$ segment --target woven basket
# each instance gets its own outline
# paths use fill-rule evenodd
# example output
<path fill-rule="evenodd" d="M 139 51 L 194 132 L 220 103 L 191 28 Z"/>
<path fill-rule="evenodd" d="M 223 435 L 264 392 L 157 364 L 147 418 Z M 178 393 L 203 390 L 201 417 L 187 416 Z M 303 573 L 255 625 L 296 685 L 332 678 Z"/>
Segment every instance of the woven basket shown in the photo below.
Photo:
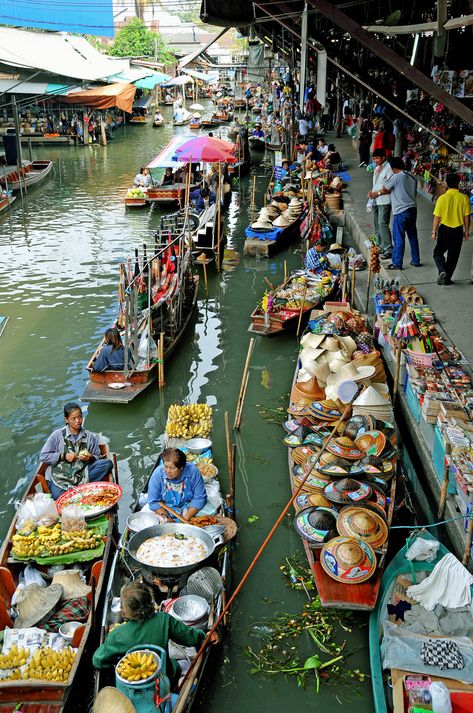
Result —
<path fill-rule="evenodd" d="M 333 210 L 337 210 L 341 209 L 342 202 L 341 199 L 341 194 L 337 193 L 332 194 L 326 193 L 325 196 L 325 201 L 328 207 Z"/>
<path fill-rule="evenodd" d="M 215 516 L 218 524 L 225 526 L 225 530 L 223 534 L 224 536 L 224 541 L 226 542 L 230 540 L 236 536 L 238 529 L 235 521 L 231 518 L 224 516 Z"/>

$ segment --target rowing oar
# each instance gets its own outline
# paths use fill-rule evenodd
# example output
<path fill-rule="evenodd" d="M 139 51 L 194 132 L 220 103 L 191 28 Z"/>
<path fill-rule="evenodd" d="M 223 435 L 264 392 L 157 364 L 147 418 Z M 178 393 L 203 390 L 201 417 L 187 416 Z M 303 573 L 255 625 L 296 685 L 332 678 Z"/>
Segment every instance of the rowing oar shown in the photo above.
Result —
<path fill-rule="evenodd" d="M 216 631 L 218 626 L 235 600 L 258 561 L 294 502 L 314 468 L 316 463 L 331 441 L 337 432 L 340 425 L 345 419 L 351 407 L 353 402 L 358 395 L 358 391 L 346 406 L 343 413 L 334 426 L 328 438 L 319 450 L 314 454 L 313 463 L 309 470 L 306 472 L 299 485 L 292 495 L 251 562 L 248 568 L 227 603 L 222 610 L 218 618 L 209 632 L 206 637 L 195 657 L 183 680 L 179 690 L 183 690 L 182 689 L 198 661 L 205 650 L 213 633 Z"/>
<path fill-rule="evenodd" d="M 184 518 L 179 514 L 169 507 L 162 502 L 160 502 L 160 507 L 166 511 L 166 512 L 174 517 L 184 524 L 189 525 L 187 524 L 191 524 Z"/>

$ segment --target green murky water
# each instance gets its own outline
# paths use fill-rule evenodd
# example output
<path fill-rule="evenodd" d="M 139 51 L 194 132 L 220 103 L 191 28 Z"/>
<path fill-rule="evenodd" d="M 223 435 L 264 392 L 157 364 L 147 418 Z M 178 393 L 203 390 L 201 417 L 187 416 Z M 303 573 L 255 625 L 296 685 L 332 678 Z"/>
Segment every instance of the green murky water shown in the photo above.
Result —
<path fill-rule="evenodd" d="M 86 361 L 117 310 L 117 264 L 145 241 L 151 245 L 159 211 L 125 211 L 122 199 L 140 165 L 150 159 L 172 136 L 172 128 L 132 127 L 118 130 L 109 146 L 35 148 L 35 157 L 55 159 L 57 169 L 45 184 L 32 191 L 23 203 L 18 199 L 9 215 L 0 215 L 0 313 L 11 318 L 0 341 L 1 371 L 0 441 L 2 456 L 3 499 L 0 504 L 0 533 L 5 533 L 17 501 L 34 471 L 39 451 L 49 432 L 60 425 L 63 403 L 79 397 L 86 382 Z M 206 400 L 215 407 L 214 440 L 217 464 L 225 473 L 224 411 L 233 418 L 249 337 L 249 314 L 265 289 L 264 276 L 276 284 L 283 276 L 283 259 L 290 269 L 301 264 L 297 252 L 287 252 L 268 261 L 243 258 L 244 228 L 249 221 L 251 177 L 242 180 L 239 191 L 234 193 L 227 217 L 228 245 L 240 256 L 238 265 L 217 275 L 210 268 L 208 301 L 201 290 L 197 313 L 181 345 L 166 366 L 166 388 L 163 394 L 153 387 L 129 406 L 89 405 L 86 427 L 107 434 L 119 459 L 120 479 L 125 492 L 121 507 L 121 521 L 145 481 L 159 449 L 168 404 L 182 400 Z M 314 688 L 299 689 L 294 681 L 253 677 L 243 651 L 248 642 L 256 649 L 259 641 L 249 631 L 256 622 L 279 611 L 297 612 L 302 606 L 305 597 L 286 588 L 279 571 L 280 560 L 303 549 L 289 522 L 281 527 L 239 598 L 232 615 L 232 629 L 204 703 L 209 712 L 284 709 L 338 711 L 349 701 L 353 713 L 372 713 L 370 683 L 357 684 L 357 691 L 326 686 L 317 697 Z M 250 380 L 238 450 L 236 497 L 240 530 L 235 555 L 235 581 L 243 573 L 289 496 L 286 447 L 282 443 L 282 430 L 262 419 L 260 408 L 285 405 L 292 378 L 296 349 L 295 338 L 289 335 L 271 339 L 257 338 L 251 365 Z M 349 649 L 365 648 L 350 660 L 350 665 L 368 671 L 366 635 L 350 634 Z M 263 162 L 253 166 L 261 196 L 266 185 L 268 169 Z M 256 523 L 247 523 L 250 515 L 259 515 Z"/>

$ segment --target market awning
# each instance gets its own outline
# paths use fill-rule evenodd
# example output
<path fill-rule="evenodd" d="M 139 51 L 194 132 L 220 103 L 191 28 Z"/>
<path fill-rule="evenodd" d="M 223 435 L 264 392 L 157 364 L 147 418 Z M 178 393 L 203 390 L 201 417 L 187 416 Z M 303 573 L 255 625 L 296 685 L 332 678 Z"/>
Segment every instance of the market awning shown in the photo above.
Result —
<path fill-rule="evenodd" d="M 161 85 L 165 82 L 170 80 L 170 76 L 163 73 L 156 72 L 151 75 L 139 80 L 134 82 L 134 83 L 137 88 L 150 90 L 154 89 L 157 85 Z"/>
<path fill-rule="evenodd" d="M 190 69 L 184 68 L 182 71 L 192 77 L 206 82 L 212 83 L 218 81 L 218 70 L 214 73 L 205 73 Z"/>
<path fill-rule="evenodd" d="M 188 76 L 183 75 L 174 78 L 162 84 L 161 86 L 165 87 L 180 86 L 190 83 L 192 83 L 193 79 L 192 78 Z"/>
<path fill-rule="evenodd" d="M 203 53 L 213 44 L 228 31 L 229 28 L 224 28 L 214 37 L 207 43 L 186 56 L 180 61 L 178 65 L 179 69 L 183 69 L 186 65 L 193 61 Z"/>
<path fill-rule="evenodd" d="M 73 85 L 67 85 L 39 82 L 23 82 L 17 79 L 0 79 L 0 94 L 7 93 L 15 94 L 44 95 L 54 95 L 67 94 Z"/>
<path fill-rule="evenodd" d="M 145 109 L 149 107 L 152 101 L 152 96 L 148 95 L 144 96 L 142 96 L 135 100 L 133 104 L 133 109 Z"/>
<path fill-rule="evenodd" d="M 90 81 L 102 79 L 115 75 L 129 68 L 129 61 L 110 59 L 99 52 L 83 38 L 61 33 L 47 32 L 33 32 L 7 27 L 0 27 L 0 63 L 24 69 L 28 68 L 40 70 L 56 75 Z"/>
<path fill-rule="evenodd" d="M 78 104 L 99 109 L 103 109 L 115 107 L 131 114 L 136 90 L 135 85 L 124 83 L 116 83 L 83 91 L 74 92 L 66 96 L 58 98 L 59 100 L 70 104 Z"/>

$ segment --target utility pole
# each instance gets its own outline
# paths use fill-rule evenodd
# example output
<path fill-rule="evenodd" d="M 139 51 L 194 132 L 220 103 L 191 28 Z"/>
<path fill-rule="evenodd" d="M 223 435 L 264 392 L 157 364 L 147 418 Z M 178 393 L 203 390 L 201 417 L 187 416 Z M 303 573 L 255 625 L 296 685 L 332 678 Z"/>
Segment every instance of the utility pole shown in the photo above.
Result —
<path fill-rule="evenodd" d="M 307 50 L 308 28 L 308 9 L 307 2 L 305 2 L 301 20 L 301 50 L 299 92 L 299 107 L 302 114 L 304 111 L 304 100 L 306 80 L 307 62 Z"/>

